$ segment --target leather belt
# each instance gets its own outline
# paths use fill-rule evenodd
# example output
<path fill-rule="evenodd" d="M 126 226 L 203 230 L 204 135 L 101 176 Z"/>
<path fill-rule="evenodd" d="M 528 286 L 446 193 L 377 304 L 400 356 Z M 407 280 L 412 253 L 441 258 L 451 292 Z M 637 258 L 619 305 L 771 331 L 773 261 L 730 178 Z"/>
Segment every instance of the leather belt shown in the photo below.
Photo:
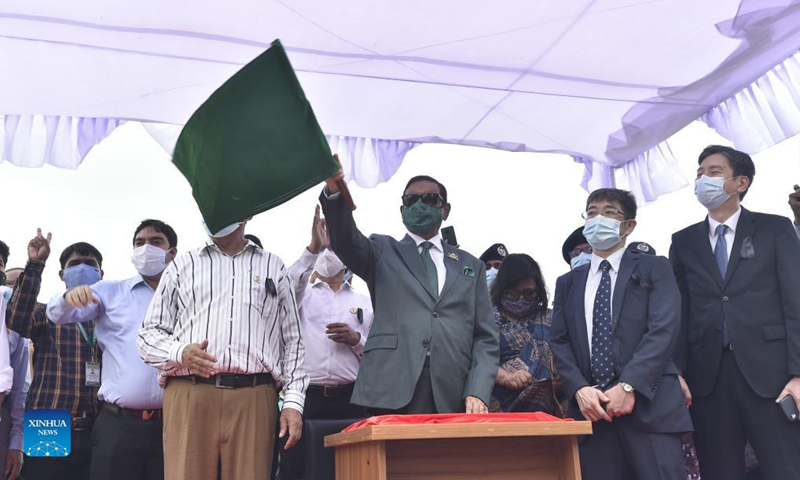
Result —
<path fill-rule="evenodd" d="M 261 373 L 257 374 L 220 374 L 207 378 L 202 377 L 195 375 L 188 376 L 168 377 L 171 379 L 191 381 L 193 385 L 199 383 L 214 385 L 217 388 L 228 389 L 232 389 L 248 387 L 253 387 L 265 384 L 270 384 L 274 382 L 272 375 L 268 373 Z"/>
<path fill-rule="evenodd" d="M 310 385 L 305 393 L 308 395 L 321 395 L 324 397 L 338 397 L 344 395 L 352 394 L 354 387 L 354 383 L 350 383 L 352 384 L 327 386 L 321 385 Z"/>
<path fill-rule="evenodd" d="M 91 430 L 93 426 L 94 421 L 93 417 L 84 416 L 82 417 L 73 417 L 72 424 L 72 431 L 84 431 Z"/>
<path fill-rule="evenodd" d="M 101 402 L 100 407 L 105 410 L 120 416 L 140 419 L 145 421 L 156 420 L 161 420 L 163 417 L 163 413 L 162 409 L 144 410 L 130 409 L 122 407 L 109 403 Z"/>

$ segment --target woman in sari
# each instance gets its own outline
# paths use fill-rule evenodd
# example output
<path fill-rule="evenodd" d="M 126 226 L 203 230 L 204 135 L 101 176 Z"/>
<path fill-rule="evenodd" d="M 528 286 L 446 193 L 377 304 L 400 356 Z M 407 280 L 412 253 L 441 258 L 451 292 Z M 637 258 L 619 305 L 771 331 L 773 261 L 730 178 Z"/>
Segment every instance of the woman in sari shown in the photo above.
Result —
<path fill-rule="evenodd" d="M 490 294 L 500 341 L 500 366 L 497 373 L 490 407 L 491 411 L 516 412 L 543 412 L 558 416 L 563 415 L 559 401 L 564 397 L 554 370 L 549 342 L 550 338 L 551 313 L 548 309 L 548 298 L 546 286 L 538 263 L 526 254 L 513 254 L 506 257 L 491 288 Z"/>

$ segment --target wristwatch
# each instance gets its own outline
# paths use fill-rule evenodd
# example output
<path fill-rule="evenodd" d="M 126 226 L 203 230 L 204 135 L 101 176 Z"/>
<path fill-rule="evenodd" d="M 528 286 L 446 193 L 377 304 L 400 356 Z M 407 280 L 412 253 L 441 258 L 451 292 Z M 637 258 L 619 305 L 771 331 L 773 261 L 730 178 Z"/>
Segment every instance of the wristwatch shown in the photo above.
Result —
<path fill-rule="evenodd" d="M 633 386 L 627 383 L 623 382 L 619 382 L 619 384 L 622 388 L 624 392 L 628 393 L 632 393 L 635 391 L 634 390 Z"/>

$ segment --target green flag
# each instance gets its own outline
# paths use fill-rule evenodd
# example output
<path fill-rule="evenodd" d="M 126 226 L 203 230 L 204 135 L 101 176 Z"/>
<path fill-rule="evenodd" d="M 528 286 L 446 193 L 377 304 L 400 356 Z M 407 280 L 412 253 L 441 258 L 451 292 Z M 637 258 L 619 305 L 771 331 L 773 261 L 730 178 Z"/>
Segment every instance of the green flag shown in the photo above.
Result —
<path fill-rule="evenodd" d="M 211 95 L 190 118 L 179 136 L 172 161 L 192 185 L 193 195 L 210 231 L 217 231 L 231 224 L 284 203 L 334 174 L 339 168 L 333 159 L 329 146 L 292 68 L 280 41 L 276 39 L 270 48 L 240 70 Z"/>

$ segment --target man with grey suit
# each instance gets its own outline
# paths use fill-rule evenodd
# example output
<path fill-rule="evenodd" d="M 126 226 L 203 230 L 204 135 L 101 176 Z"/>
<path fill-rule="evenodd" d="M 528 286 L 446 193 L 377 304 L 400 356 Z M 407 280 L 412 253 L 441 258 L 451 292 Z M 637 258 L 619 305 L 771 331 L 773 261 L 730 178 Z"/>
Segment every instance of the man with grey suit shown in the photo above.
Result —
<path fill-rule="evenodd" d="M 367 283 L 374 306 L 374 319 L 351 400 L 355 404 L 365 406 L 374 414 L 400 413 L 409 414 L 440 413 L 486 413 L 499 361 L 498 336 L 490 307 L 484 264 L 473 256 L 442 241 L 439 229 L 450 213 L 445 186 L 429 176 L 416 176 L 408 182 L 402 197 L 401 214 L 408 233 L 401 241 L 382 235 L 364 236 L 357 228 L 351 211 L 339 194 L 337 183 L 343 176 L 339 173 L 329 179 L 320 199 L 326 218 L 332 248 L 347 266 Z"/>

